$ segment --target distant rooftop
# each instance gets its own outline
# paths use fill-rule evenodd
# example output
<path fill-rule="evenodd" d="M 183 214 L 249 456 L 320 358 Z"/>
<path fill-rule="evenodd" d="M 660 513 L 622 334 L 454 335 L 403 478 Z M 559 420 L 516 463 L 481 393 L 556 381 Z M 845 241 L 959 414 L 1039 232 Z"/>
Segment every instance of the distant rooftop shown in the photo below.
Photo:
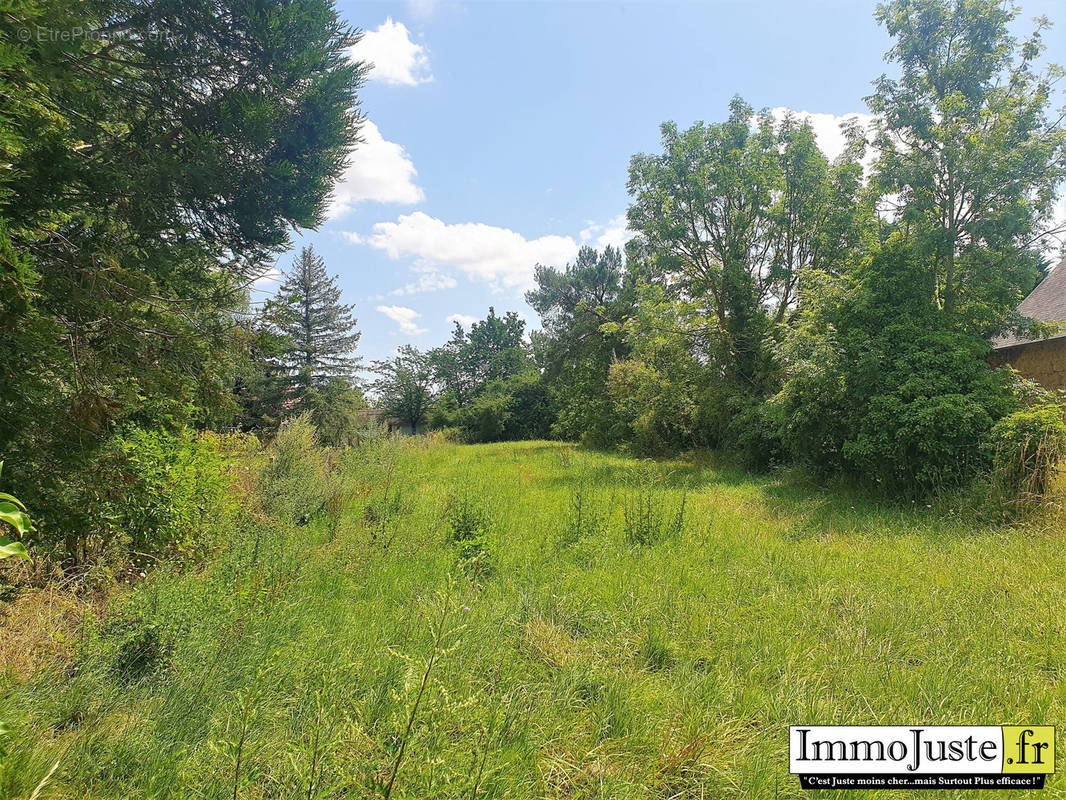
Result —
<path fill-rule="evenodd" d="M 1021 315 L 1043 322 L 1066 322 L 1066 259 L 1065 257 L 1019 305 L 1017 310 Z M 1020 337 L 1012 333 L 994 340 L 993 345 L 994 349 L 1000 349 L 1039 340 L 1030 338 Z"/>

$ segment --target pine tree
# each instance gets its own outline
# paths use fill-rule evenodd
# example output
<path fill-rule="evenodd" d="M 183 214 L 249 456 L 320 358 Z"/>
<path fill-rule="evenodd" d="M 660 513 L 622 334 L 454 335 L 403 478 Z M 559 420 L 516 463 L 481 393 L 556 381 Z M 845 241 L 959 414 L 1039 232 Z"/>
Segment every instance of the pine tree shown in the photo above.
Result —
<path fill-rule="evenodd" d="M 280 365 L 288 375 L 301 378 L 301 383 L 319 387 L 332 379 L 352 380 L 362 360 L 353 354 L 361 334 L 355 329 L 357 321 L 351 317 L 352 306 L 340 305 L 340 290 L 336 284 L 336 276 L 329 276 L 322 258 L 310 247 L 304 247 L 288 272 L 276 296 L 269 303 L 266 314 L 275 328 L 288 341 Z"/>

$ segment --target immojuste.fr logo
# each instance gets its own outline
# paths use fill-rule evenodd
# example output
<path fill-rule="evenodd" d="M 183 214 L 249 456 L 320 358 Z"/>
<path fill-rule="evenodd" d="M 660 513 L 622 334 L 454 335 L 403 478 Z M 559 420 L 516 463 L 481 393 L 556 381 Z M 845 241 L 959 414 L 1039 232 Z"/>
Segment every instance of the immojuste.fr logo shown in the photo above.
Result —
<path fill-rule="evenodd" d="M 790 772 L 799 775 L 802 787 L 807 789 L 948 788 L 997 789 L 1042 789 L 1047 775 L 1055 772 L 1054 727 L 1041 725 L 1013 725 L 1009 726 L 791 726 L 790 731 Z"/>

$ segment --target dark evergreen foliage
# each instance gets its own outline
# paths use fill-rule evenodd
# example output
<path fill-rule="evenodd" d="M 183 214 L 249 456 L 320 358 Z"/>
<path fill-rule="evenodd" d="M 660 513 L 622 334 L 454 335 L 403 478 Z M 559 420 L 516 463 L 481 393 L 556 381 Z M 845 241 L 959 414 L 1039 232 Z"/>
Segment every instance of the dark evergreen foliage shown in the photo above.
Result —
<path fill-rule="evenodd" d="M 71 561 L 89 557 L 101 527 L 100 485 L 117 485 L 120 462 L 104 459 L 115 433 L 135 426 L 148 430 L 231 425 L 237 409 L 232 388 L 252 342 L 238 321 L 248 286 L 289 243 L 289 230 L 321 223 L 331 189 L 357 140 L 360 121 L 355 94 L 366 69 L 348 58 L 357 35 L 340 20 L 331 0 L 296 0 L 278 5 L 236 0 L 207 4 L 182 0 L 164 2 L 15 0 L 0 19 L 0 95 L 0 321 L 0 452 L 9 460 L 5 476 L 38 513 L 37 545 L 63 544 Z M 19 31 L 75 31 L 86 35 L 20 39 Z"/>
<path fill-rule="evenodd" d="M 340 304 L 341 292 L 334 277 L 327 273 L 324 261 L 311 247 L 304 247 L 287 273 L 276 295 L 269 303 L 264 315 L 287 344 L 279 362 L 283 371 L 294 377 L 300 377 L 311 385 L 319 386 L 331 378 L 354 378 L 362 360 L 353 354 L 360 337 L 351 314 L 353 307 Z"/>

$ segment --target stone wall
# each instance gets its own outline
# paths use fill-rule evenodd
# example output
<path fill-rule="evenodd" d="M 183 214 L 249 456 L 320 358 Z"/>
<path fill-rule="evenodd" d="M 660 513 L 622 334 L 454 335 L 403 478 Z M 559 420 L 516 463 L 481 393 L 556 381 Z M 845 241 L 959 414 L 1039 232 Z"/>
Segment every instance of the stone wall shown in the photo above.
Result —
<path fill-rule="evenodd" d="M 988 360 L 994 366 L 1012 365 L 1022 376 L 1032 379 L 1048 389 L 1066 389 L 1066 335 L 1053 338 L 1020 344 L 993 351 Z"/>

